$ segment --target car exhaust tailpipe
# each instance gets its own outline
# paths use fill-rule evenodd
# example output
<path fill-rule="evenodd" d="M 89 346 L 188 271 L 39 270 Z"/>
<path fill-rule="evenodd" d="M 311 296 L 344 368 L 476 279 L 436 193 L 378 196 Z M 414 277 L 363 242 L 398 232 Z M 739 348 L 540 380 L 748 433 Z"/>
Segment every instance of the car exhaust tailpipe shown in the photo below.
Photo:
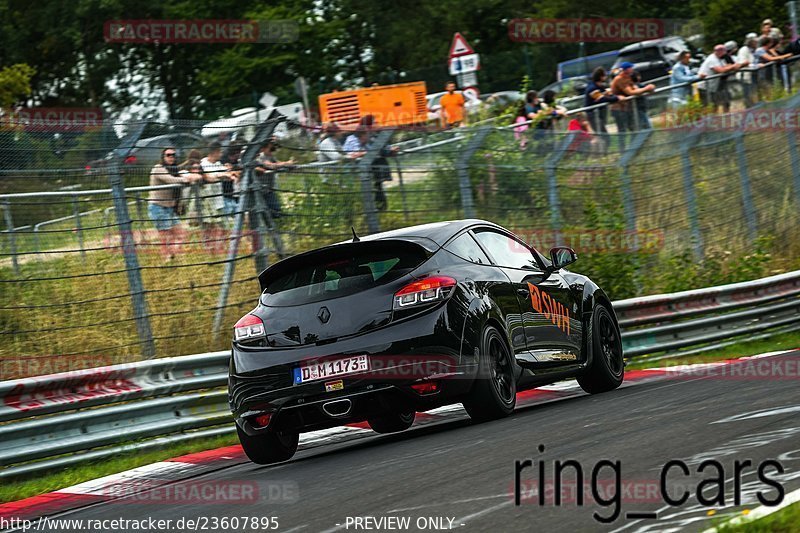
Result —
<path fill-rule="evenodd" d="M 352 403 L 350 399 L 342 399 L 329 402 L 322 405 L 323 412 L 332 417 L 343 417 L 349 415 L 352 408 Z"/>

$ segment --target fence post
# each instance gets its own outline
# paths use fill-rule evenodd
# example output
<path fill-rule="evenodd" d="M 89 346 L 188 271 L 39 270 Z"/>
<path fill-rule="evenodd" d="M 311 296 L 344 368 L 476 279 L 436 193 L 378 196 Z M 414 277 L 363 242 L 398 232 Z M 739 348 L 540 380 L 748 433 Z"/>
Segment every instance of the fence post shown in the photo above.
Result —
<path fill-rule="evenodd" d="M 797 145 L 797 133 L 792 129 L 787 129 L 787 137 L 791 163 L 794 191 L 796 199 L 796 205 L 800 207 L 800 152 Z"/>
<path fill-rule="evenodd" d="M 19 268 L 16 250 L 16 243 L 13 223 L 10 203 L 7 200 L 3 205 L 6 228 L 9 236 L 9 250 L 11 255 L 14 274 L 19 276 Z"/>
<path fill-rule="evenodd" d="M 360 178 L 365 217 L 369 233 L 376 233 L 380 231 L 380 227 L 375 200 L 375 184 L 373 176 L 372 166 L 374 162 L 381 154 L 381 152 L 389 142 L 394 132 L 394 129 L 384 129 L 377 134 L 368 145 L 366 152 L 357 165 Z"/>
<path fill-rule="evenodd" d="M 630 146 L 620 159 L 619 165 L 622 167 L 621 176 L 623 199 L 623 206 L 626 222 L 626 227 L 629 232 L 635 232 L 637 228 L 635 207 L 631 181 L 628 169 L 630 163 L 652 133 L 653 129 L 649 129 L 638 132 L 635 136 Z M 638 238 L 636 245 L 638 249 Z"/>
<path fill-rule="evenodd" d="M 135 201 L 136 205 L 137 215 L 140 220 L 146 220 L 147 216 L 146 217 L 144 206 L 144 202 L 141 197 L 141 193 L 137 192 L 135 194 Z"/>
<path fill-rule="evenodd" d="M 471 184 L 469 176 L 469 163 L 475 152 L 479 149 L 490 132 L 492 128 L 483 126 L 479 128 L 468 141 L 464 149 L 458 157 L 456 164 L 456 169 L 458 174 L 460 195 L 461 196 L 462 212 L 464 218 L 475 218 L 475 207 Z"/>
<path fill-rule="evenodd" d="M 554 234 L 554 243 L 557 247 L 563 244 L 563 239 L 561 231 L 562 227 L 562 220 L 556 170 L 558 165 L 573 142 L 576 136 L 576 132 L 569 132 L 564 137 L 561 143 L 548 157 L 545 162 L 545 171 L 548 182 L 548 198 L 550 206 L 550 214 L 551 228 Z"/>
<path fill-rule="evenodd" d="M 109 177 L 114 207 L 116 213 L 125 265 L 134 312 L 134 316 L 138 334 L 144 358 L 149 359 L 155 356 L 155 347 L 149 318 L 149 314 L 141 274 L 141 270 L 138 260 L 122 175 L 120 171 L 118 157 L 113 157 L 109 164 Z M 121 146 L 123 154 L 120 158 L 124 158 L 137 141 L 145 127 L 143 123 L 138 125 L 138 130 L 124 140 Z"/>
<path fill-rule="evenodd" d="M 404 222 L 407 223 L 409 222 L 409 215 L 407 205 L 407 201 L 403 178 L 402 170 L 402 166 L 399 160 L 399 158 L 395 158 L 395 163 L 397 168 L 398 178 L 398 183 L 400 190 L 401 202 L 403 213 Z"/>
<path fill-rule="evenodd" d="M 196 182 L 191 185 L 191 194 L 193 194 L 194 198 L 195 213 L 191 215 L 197 218 L 196 223 L 201 229 L 204 221 L 201 190 L 201 184 Z"/>
<path fill-rule="evenodd" d="M 267 119 L 259 125 L 252 140 L 247 146 L 241 158 L 241 163 L 244 169 L 244 173 L 241 182 L 239 201 L 234 219 L 234 224 L 220 288 L 216 310 L 212 328 L 215 339 L 220 332 L 231 285 L 235 272 L 236 260 L 244 226 L 245 214 L 252 204 L 253 197 L 254 167 L 253 163 L 261 147 L 267 139 L 271 137 L 276 126 L 286 118 L 273 110 Z M 254 250 L 256 269 L 261 264 L 266 264 L 266 257 L 260 258 L 256 252 L 254 242 Z M 254 214 L 251 214 L 251 223 Z M 257 247 L 261 248 L 260 242 Z"/>
<path fill-rule="evenodd" d="M 742 193 L 743 206 L 748 232 L 748 236 L 751 243 L 757 238 L 757 218 L 754 205 L 749 175 L 747 165 L 746 153 L 744 144 L 743 133 L 740 131 L 735 134 L 735 141 Z"/>
<path fill-rule="evenodd" d="M 81 253 L 82 259 L 85 263 L 86 258 L 86 254 L 84 244 L 84 240 L 82 232 L 82 226 L 80 216 L 80 211 L 77 197 L 73 197 L 73 214 L 74 214 L 78 240 Z"/>
<path fill-rule="evenodd" d="M 699 131 L 691 132 L 681 145 L 681 155 L 683 175 L 683 186 L 687 204 L 687 210 L 690 226 L 690 230 L 693 247 L 693 252 L 696 260 L 702 260 L 704 256 L 702 235 L 699 226 L 699 222 L 694 184 L 690 156 L 690 150 L 693 143 L 700 133 Z"/>

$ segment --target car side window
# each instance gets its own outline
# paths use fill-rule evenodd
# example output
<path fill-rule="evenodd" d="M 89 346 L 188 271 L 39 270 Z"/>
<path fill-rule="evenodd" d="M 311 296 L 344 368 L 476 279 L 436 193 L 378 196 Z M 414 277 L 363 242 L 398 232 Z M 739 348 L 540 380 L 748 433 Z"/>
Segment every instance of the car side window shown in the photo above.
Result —
<path fill-rule="evenodd" d="M 523 269 L 539 270 L 540 268 L 531 251 L 526 245 L 517 240 L 506 235 L 489 230 L 481 231 L 475 233 L 476 238 L 480 243 L 489 253 L 499 266 Z"/>
<path fill-rule="evenodd" d="M 469 233 L 464 233 L 449 243 L 446 247 L 447 250 L 464 259 L 475 263 L 488 265 L 492 263 L 483 251 Z"/>

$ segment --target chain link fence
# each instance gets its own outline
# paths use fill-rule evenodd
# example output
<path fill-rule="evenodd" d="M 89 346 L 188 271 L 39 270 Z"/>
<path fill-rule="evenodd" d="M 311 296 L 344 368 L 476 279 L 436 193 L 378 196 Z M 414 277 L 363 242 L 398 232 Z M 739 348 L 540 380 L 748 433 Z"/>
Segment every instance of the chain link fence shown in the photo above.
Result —
<path fill-rule="evenodd" d="M 716 129 L 697 125 L 601 136 L 581 132 L 486 125 L 444 131 L 366 130 L 361 152 L 349 153 L 319 147 L 319 135 L 274 115 L 230 137 L 227 130 L 201 136 L 201 122 L 108 124 L 61 136 L 21 130 L 0 132 L 0 199 L 4 225 L 0 237 L 0 380 L 227 348 L 231 325 L 258 302 L 257 273 L 282 257 L 365 234 L 417 224 L 469 217 L 483 218 L 508 227 L 542 250 L 559 243 L 574 247 L 583 260 L 576 268 L 596 277 L 614 299 L 676 288 L 694 271 L 679 266 L 740 256 L 743 269 L 755 248 L 797 257 L 800 201 L 800 163 L 796 128 Z M 794 97 L 752 108 L 759 114 L 796 109 L 800 99 Z M 175 166 L 160 173 L 176 183 L 153 180 L 153 168 L 169 150 L 176 153 Z"/>

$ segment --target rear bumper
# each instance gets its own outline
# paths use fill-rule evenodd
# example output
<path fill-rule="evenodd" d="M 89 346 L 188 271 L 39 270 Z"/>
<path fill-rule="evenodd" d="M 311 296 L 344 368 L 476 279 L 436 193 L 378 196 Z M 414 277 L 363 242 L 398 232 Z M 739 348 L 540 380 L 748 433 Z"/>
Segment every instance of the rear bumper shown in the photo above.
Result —
<path fill-rule="evenodd" d="M 462 356 L 461 351 L 461 332 L 452 330 L 447 319 L 447 306 L 438 310 L 361 335 L 329 344 L 300 346 L 287 349 L 245 349 L 234 346 L 229 379 L 229 401 L 236 423 L 247 433 L 252 435 L 267 430 L 311 431 L 359 421 L 391 411 L 423 410 L 454 402 L 468 392 L 477 373 L 477 362 L 474 356 Z M 367 354 L 370 365 L 369 370 L 354 374 L 295 384 L 294 369 L 301 365 L 345 356 Z M 436 381 L 438 391 L 421 395 L 412 388 L 413 383 Z M 273 415 L 267 428 L 259 428 L 253 418 L 266 413 Z M 326 390 L 326 383 L 337 382 L 335 390 Z"/>

